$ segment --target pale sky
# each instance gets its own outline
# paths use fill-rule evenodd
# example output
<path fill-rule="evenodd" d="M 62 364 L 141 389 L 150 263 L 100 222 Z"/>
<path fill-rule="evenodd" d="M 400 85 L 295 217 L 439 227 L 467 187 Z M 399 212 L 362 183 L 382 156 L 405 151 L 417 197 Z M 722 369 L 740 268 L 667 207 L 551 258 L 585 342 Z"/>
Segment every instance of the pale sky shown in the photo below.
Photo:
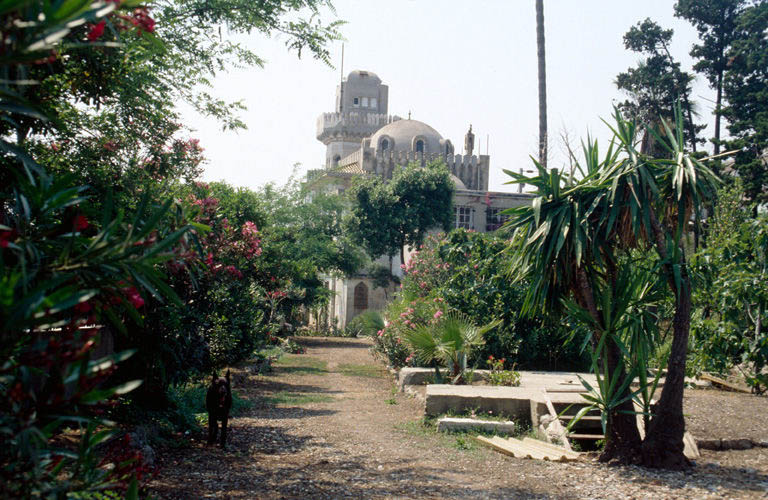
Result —
<path fill-rule="evenodd" d="M 342 19 L 348 23 L 340 28 L 345 38 L 344 74 L 356 69 L 374 71 L 389 88 L 389 113 L 424 121 L 463 150 L 463 136 L 471 122 L 483 154 L 490 136 L 490 189 L 500 191 L 514 191 L 502 169 L 532 168 L 529 155 L 535 155 L 538 137 L 537 70 L 534 0 L 389 0 L 385 1 L 335 0 L 336 14 L 324 11 L 324 20 Z M 225 181 L 233 185 L 255 188 L 269 182 L 284 184 L 297 163 L 299 174 L 324 165 L 325 146 L 316 139 L 316 119 L 321 113 L 334 111 L 336 86 L 340 77 L 341 41 L 333 46 L 335 69 L 303 55 L 302 60 L 285 48 L 284 40 L 253 36 L 242 40 L 267 61 L 265 67 L 233 71 L 215 78 L 214 95 L 230 100 L 243 99 L 249 111 L 240 114 L 249 130 L 223 133 L 219 124 L 184 110 L 185 120 L 200 140 L 209 161 L 203 179 Z M 675 32 L 671 51 L 687 71 L 693 63 L 688 53 L 697 34 L 687 22 L 673 17 L 673 0 L 544 0 L 547 68 L 548 123 L 551 148 L 550 167 L 562 166 L 566 159 L 558 136 L 566 129 L 577 146 L 588 131 L 599 138 L 609 137 L 601 118 L 610 118 L 613 102 L 625 99 L 613 84 L 617 74 L 635 64 L 639 56 L 624 49 L 621 36 L 634 24 L 648 17 Z M 713 136 L 712 114 L 714 94 L 703 77 L 697 77 L 693 94 L 700 111 L 700 121 L 709 124 L 703 136 Z"/>

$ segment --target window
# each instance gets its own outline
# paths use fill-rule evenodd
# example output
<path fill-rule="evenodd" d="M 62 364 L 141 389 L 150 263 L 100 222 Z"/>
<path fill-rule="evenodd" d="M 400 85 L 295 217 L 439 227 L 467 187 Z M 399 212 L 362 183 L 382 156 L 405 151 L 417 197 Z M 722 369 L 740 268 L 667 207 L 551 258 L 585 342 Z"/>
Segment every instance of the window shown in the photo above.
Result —
<path fill-rule="evenodd" d="M 369 104 L 369 98 L 367 97 L 362 97 L 362 107 L 366 107 L 367 108 Z"/>
<path fill-rule="evenodd" d="M 355 97 L 354 99 L 353 97 L 353 106 L 355 107 L 359 107 L 360 103 L 359 101 L 359 97 Z"/>
<path fill-rule="evenodd" d="M 423 140 L 417 140 L 415 144 L 415 151 L 418 152 L 424 153 L 425 148 L 425 144 Z"/>
<path fill-rule="evenodd" d="M 454 206 L 455 228 L 473 229 L 472 216 L 474 211 L 471 207 L 465 206 Z"/>
<path fill-rule="evenodd" d="M 333 165 L 334 167 L 338 166 L 339 163 L 341 158 L 340 155 L 335 155 L 333 158 Z"/>
<path fill-rule="evenodd" d="M 488 207 L 486 213 L 486 232 L 490 232 L 494 231 L 502 226 L 510 217 L 501 213 L 506 209 L 500 208 Z"/>
<path fill-rule="evenodd" d="M 377 108 L 377 98 L 373 97 L 370 100 L 370 107 L 373 108 Z"/>
<path fill-rule="evenodd" d="M 354 297 L 353 306 L 355 310 L 364 310 L 368 308 L 368 288 L 366 284 L 361 281 L 354 289 Z"/>
<path fill-rule="evenodd" d="M 388 149 L 389 147 L 389 143 L 388 139 L 385 138 L 380 141 L 380 149 L 383 150 L 383 151 Z"/>

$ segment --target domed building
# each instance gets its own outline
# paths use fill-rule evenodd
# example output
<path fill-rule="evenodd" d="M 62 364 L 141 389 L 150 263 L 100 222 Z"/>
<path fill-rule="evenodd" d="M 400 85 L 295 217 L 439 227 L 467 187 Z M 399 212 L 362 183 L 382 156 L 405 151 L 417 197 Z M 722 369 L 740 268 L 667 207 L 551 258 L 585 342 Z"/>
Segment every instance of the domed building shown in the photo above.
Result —
<path fill-rule="evenodd" d="M 369 71 L 354 70 L 337 87 L 335 112 L 321 114 L 317 123 L 317 139 L 326 145 L 325 165 L 322 169 L 310 171 L 308 177 L 316 181 L 322 178 L 324 188 L 336 192 L 342 192 L 348 188 L 353 177 L 361 175 L 377 175 L 390 180 L 394 171 L 414 162 L 423 166 L 434 161 L 442 161 L 448 168 L 455 186 L 454 203 L 455 226 L 482 232 L 495 230 L 505 221 L 500 214 L 505 209 L 530 202 L 530 196 L 522 193 L 488 192 L 489 155 L 474 154 L 475 138 L 471 125 L 464 139 L 464 154 L 456 154 L 453 143 L 428 124 L 411 118 L 404 119 L 388 114 L 388 88 L 376 74 Z M 321 322 L 343 328 L 350 319 L 369 309 L 382 310 L 393 296 L 393 289 L 374 288 L 372 279 L 362 272 L 351 278 L 328 278 L 328 287 L 334 292 L 327 315 Z M 382 256 L 377 262 L 388 267 L 395 276 L 401 274 L 399 256 L 394 260 Z"/>

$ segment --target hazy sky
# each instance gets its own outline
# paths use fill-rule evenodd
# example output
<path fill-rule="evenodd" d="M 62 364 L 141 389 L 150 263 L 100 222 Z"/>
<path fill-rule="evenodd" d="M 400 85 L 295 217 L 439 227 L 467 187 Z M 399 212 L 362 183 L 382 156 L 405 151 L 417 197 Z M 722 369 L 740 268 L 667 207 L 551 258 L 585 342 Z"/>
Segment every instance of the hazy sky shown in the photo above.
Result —
<path fill-rule="evenodd" d="M 491 190 L 513 190 L 501 169 L 531 168 L 529 156 L 536 153 L 538 130 L 535 0 L 389 0 L 385 1 L 335 0 L 336 14 L 324 11 L 324 20 L 342 19 L 348 23 L 341 28 L 345 38 L 344 74 L 356 68 L 375 72 L 389 88 L 389 113 L 425 121 L 460 148 L 470 122 L 484 154 L 489 136 Z M 200 140 L 209 160 L 204 178 L 254 188 L 269 182 L 284 183 L 298 162 L 300 174 L 323 165 L 325 146 L 316 139 L 316 119 L 321 113 L 334 111 L 336 85 L 340 77 L 341 41 L 333 46 L 335 69 L 305 56 L 301 59 L 285 48 L 285 40 L 255 36 L 242 40 L 267 61 L 266 67 L 234 71 L 215 79 L 214 94 L 229 100 L 242 98 L 249 110 L 241 114 L 249 130 L 223 133 L 218 123 L 185 110 L 186 121 Z M 688 52 L 697 35 L 689 24 L 673 17 L 673 0 L 545 0 L 548 114 L 551 147 L 550 166 L 561 166 L 565 160 L 559 135 L 566 129 L 576 143 L 589 132 L 599 138 L 609 136 L 599 118 L 609 118 L 613 102 L 625 99 L 613 84 L 617 74 L 636 63 L 638 56 L 623 49 L 622 36 L 630 26 L 647 17 L 675 31 L 671 53 L 688 69 L 693 65 Z M 714 94 L 700 76 L 693 86 L 702 121 L 710 124 Z M 712 123 L 704 133 L 706 137 L 713 135 Z"/>

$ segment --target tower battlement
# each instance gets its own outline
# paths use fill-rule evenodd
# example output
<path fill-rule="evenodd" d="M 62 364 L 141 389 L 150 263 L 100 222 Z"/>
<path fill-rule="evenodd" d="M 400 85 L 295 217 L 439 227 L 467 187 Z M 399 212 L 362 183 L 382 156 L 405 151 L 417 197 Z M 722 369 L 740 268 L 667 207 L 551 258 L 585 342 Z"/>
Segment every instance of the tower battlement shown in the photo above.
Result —
<path fill-rule="evenodd" d="M 413 162 L 423 166 L 436 161 L 441 161 L 448 167 L 449 171 L 463 183 L 466 189 L 487 191 L 490 156 L 486 155 L 468 155 L 436 153 L 424 153 L 412 151 L 374 151 L 370 149 L 366 149 L 362 159 L 362 169 L 390 180 L 396 168 L 401 169 Z M 346 164 L 357 163 L 361 161 L 359 152 L 344 159 Z"/>
<path fill-rule="evenodd" d="M 332 141 L 345 140 L 360 140 L 373 134 L 380 128 L 387 124 L 400 119 L 399 117 L 385 114 L 358 112 L 352 112 L 335 113 L 324 113 L 318 117 L 317 124 L 317 139 L 327 145 Z"/>

